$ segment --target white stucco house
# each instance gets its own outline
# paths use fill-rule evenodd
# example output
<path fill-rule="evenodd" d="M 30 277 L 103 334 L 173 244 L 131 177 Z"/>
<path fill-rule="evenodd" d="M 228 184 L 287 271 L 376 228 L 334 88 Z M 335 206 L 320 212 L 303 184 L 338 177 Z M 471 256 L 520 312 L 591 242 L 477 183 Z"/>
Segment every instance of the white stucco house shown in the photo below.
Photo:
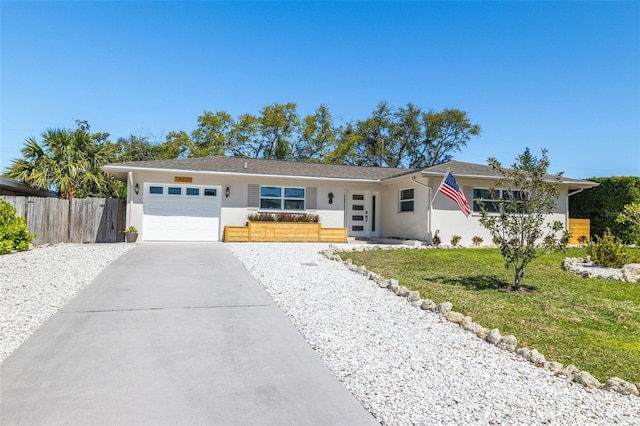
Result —
<path fill-rule="evenodd" d="M 429 243 L 437 231 L 442 241 L 446 244 L 454 234 L 462 236 L 461 245 L 471 245 L 472 236 L 481 236 L 486 242 L 491 241 L 489 234 L 479 223 L 479 205 L 473 200 L 486 195 L 484 191 L 496 182 L 496 172 L 489 166 L 453 161 L 424 169 L 365 167 L 216 156 L 210 157 L 168 160 L 127 162 L 105 165 L 103 170 L 126 182 L 128 187 L 127 210 L 128 224 L 137 227 L 140 241 L 221 241 L 225 226 L 242 226 L 246 224 L 248 214 L 259 212 L 285 212 L 318 214 L 323 227 L 347 229 L 350 238 L 394 238 L 420 240 Z M 568 203 L 570 195 L 597 185 L 593 182 L 563 177 L 558 186 L 560 193 L 555 212 L 549 220 L 561 220 L 568 229 L 569 216 Z M 472 210 L 467 218 L 452 200 L 437 191 L 448 170 L 454 175 Z"/>

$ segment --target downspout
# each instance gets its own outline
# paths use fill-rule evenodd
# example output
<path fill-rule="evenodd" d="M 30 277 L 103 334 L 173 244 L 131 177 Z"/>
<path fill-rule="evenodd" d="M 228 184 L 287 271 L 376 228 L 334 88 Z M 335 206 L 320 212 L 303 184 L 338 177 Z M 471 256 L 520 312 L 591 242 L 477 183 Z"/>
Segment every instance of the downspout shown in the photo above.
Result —
<path fill-rule="evenodd" d="M 427 194 L 429 203 L 427 214 L 427 231 L 426 240 L 428 244 L 432 244 L 431 235 L 431 227 L 432 205 L 432 188 L 429 186 L 417 181 L 415 177 L 416 176 L 412 176 L 411 181 L 426 188 L 428 190 Z"/>
<path fill-rule="evenodd" d="M 132 225 L 131 224 L 131 214 L 133 199 L 132 191 L 133 189 L 133 182 L 132 171 L 129 171 L 128 174 L 127 197 L 127 202 L 126 223 L 127 223 L 126 228 L 127 228 Z"/>
<path fill-rule="evenodd" d="M 569 225 L 569 217 L 570 213 L 569 208 L 569 197 L 578 193 L 582 192 L 584 189 L 584 187 L 573 192 L 568 192 L 567 196 L 566 197 L 566 204 L 565 225 L 565 229 L 568 233 Z"/>

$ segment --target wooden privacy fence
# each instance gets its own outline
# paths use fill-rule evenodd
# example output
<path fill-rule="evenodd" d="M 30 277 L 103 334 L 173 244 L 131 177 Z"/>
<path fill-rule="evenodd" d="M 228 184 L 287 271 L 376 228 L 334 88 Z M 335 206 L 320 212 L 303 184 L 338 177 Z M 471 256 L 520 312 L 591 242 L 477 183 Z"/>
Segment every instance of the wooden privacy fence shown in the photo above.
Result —
<path fill-rule="evenodd" d="M 123 241 L 126 222 L 126 201 L 117 199 L 89 198 L 68 200 L 53 198 L 14 196 L 3 196 L 2 198 L 16 208 L 17 216 L 24 217 L 30 233 L 36 235 L 32 243 L 36 245 L 60 243 L 111 243 Z"/>
<path fill-rule="evenodd" d="M 571 235 L 569 240 L 569 244 L 577 244 L 586 243 L 590 242 L 590 219 L 579 219 L 569 218 L 569 231 Z M 581 237 L 584 237 L 584 241 L 581 241 Z"/>

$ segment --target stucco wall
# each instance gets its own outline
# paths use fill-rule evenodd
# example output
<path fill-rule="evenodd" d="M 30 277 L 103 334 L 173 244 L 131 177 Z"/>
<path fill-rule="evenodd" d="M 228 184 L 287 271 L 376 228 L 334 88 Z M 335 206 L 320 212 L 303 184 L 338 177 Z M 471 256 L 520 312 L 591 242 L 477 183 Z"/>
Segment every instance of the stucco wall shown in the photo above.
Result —
<path fill-rule="evenodd" d="M 174 183 L 174 176 L 191 177 L 193 185 L 209 185 L 222 187 L 220 232 L 227 226 L 242 226 L 246 224 L 248 214 L 256 212 L 258 208 L 247 208 L 248 184 L 284 186 L 317 187 L 317 209 L 307 209 L 308 213 L 318 214 L 324 227 L 347 227 L 345 212 L 345 198 L 348 191 L 373 191 L 380 194 L 379 220 L 380 236 L 430 241 L 431 236 L 437 231 L 443 243 L 448 245 L 453 235 L 462 236 L 461 245 L 472 245 L 471 238 L 477 235 L 484 239 L 484 246 L 491 243 L 491 236 L 479 223 L 480 214 L 474 213 L 467 219 L 454 202 L 442 194 L 435 192 L 440 184 L 442 178 L 417 178 L 418 183 L 412 181 L 411 176 L 400 178 L 383 184 L 368 182 L 319 180 L 315 179 L 203 174 L 178 172 L 160 173 L 146 173 L 134 172 L 132 186 L 139 183 L 140 193 L 136 195 L 131 187 L 127 208 L 130 224 L 142 231 L 144 183 Z M 468 201 L 472 206 L 473 200 L 473 188 L 486 188 L 491 185 L 490 181 L 457 178 L 464 191 Z M 399 212 L 399 190 L 414 188 L 414 212 Z M 566 185 L 561 185 L 556 212 L 549 220 L 559 220 L 566 224 L 567 190 Z M 429 218 L 429 200 L 436 194 Z M 333 203 L 329 204 L 328 193 L 333 193 Z M 224 192 L 228 186 L 230 191 L 229 198 L 225 197 Z M 144 235 L 139 236 L 144 241 Z"/>
<path fill-rule="evenodd" d="M 323 227 L 345 227 L 345 194 L 347 190 L 379 190 L 379 185 L 374 183 L 341 181 L 333 181 L 296 178 L 265 177 L 259 176 L 253 177 L 225 175 L 195 174 L 182 172 L 158 173 L 148 173 L 134 172 L 132 187 L 137 183 L 141 189 L 138 195 L 130 188 L 131 196 L 127 207 L 130 217 L 130 223 L 142 233 L 144 183 L 174 183 L 174 176 L 192 177 L 192 185 L 207 185 L 218 186 L 222 187 L 220 229 L 223 230 L 225 226 L 244 226 L 247 221 L 247 214 L 258 212 L 259 208 L 247 207 L 248 189 L 249 184 L 281 186 L 317 187 L 317 209 L 306 209 L 307 213 L 319 215 Z M 333 193 L 333 204 L 329 203 L 328 193 Z M 228 198 L 223 194 L 228 186 L 230 194 Z M 144 235 L 140 234 L 139 238 L 144 242 Z"/>
<path fill-rule="evenodd" d="M 429 190 L 423 186 L 414 182 L 408 177 L 407 178 L 388 184 L 383 185 L 381 209 L 382 225 L 382 236 L 386 238 L 397 238 L 423 240 L 427 240 L 428 224 L 428 216 Z M 414 189 L 414 210 L 411 212 L 400 212 L 400 191 L 406 189 Z M 419 179 L 417 180 L 425 185 L 429 181 L 425 179 Z"/>
<path fill-rule="evenodd" d="M 484 240 L 482 245 L 492 245 L 492 239 L 490 234 L 479 222 L 480 214 L 473 212 L 467 219 L 453 200 L 438 192 L 434 200 L 432 208 L 432 234 L 438 233 L 443 244 L 449 244 L 454 234 L 462 237 L 460 244 L 466 246 L 471 246 L 473 236 L 480 236 Z M 473 211 L 473 188 L 487 188 L 491 186 L 492 182 L 485 180 L 461 179 L 457 178 L 457 182 L 461 187 Z M 561 221 L 566 226 L 566 196 L 568 191 L 566 185 L 559 185 L 560 194 L 554 213 L 548 217 L 546 222 Z M 432 181 L 432 186 L 434 193 L 440 185 L 440 181 Z"/>

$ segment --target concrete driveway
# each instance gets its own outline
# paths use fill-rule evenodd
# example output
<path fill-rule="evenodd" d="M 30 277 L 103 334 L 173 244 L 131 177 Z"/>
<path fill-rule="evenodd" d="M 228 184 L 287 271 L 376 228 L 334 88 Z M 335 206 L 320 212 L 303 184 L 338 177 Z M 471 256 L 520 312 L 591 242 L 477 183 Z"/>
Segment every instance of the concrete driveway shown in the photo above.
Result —
<path fill-rule="evenodd" d="M 149 424 L 270 425 L 372 425 L 378 423 L 333 376 L 289 321 L 241 264 L 221 243 L 146 243 L 133 249 L 109 266 L 82 292 L 34 333 L 28 340 L 0 365 L 0 423 L 4 425 L 25 424 L 132 425 Z"/>

